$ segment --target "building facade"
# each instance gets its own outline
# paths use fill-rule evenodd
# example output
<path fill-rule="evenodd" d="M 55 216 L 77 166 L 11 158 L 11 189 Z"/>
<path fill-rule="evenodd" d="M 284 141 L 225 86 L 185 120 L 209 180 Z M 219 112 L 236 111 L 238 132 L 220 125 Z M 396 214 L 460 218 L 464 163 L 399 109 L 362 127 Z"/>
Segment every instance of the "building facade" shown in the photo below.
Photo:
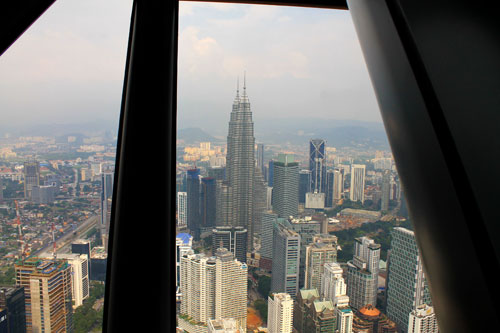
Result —
<path fill-rule="evenodd" d="M 366 237 L 355 238 L 355 248 L 353 260 L 348 262 L 347 284 L 348 295 L 350 300 L 350 304 L 353 308 L 358 309 L 368 304 L 376 305 L 378 286 L 378 280 L 380 256 L 380 244 L 377 244 L 372 240 Z"/>
<path fill-rule="evenodd" d="M 199 181 L 200 170 L 196 168 L 187 171 L 187 225 L 190 232 L 193 236 L 195 240 L 199 240 L 200 234 L 200 217 L 199 213 L 200 185 L 200 179 Z"/>
<path fill-rule="evenodd" d="M 240 227 L 232 227 L 217 227 L 212 230 L 212 253 L 215 254 L 219 248 L 225 248 L 229 250 L 235 257 L 239 262 L 245 263 L 247 258 L 248 247 L 247 243 L 248 239 L 247 233 L 248 233 L 247 229 Z"/>
<path fill-rule="evenodd" d="M 289 294 L 285 293 L 276 293 L 268 296 L 268 333 L 292 333 L 293 321 L 293 300 Z"/>
<path fill-rule="evenodd" d="M 311 192 L 316 193 L 325 193 L 326 187 L 326 159 L 325 140 L 321 139 L 310 139 L 309 158 L 309 169 L 311 172 Z"/>
<path fill-rule="evenodd" d="M 24 163 L 24 197 L 27 199 L 31 199 L 32 190 L 32 186 L 40 186 L 40 165 L 38 161 L 28 161 Z"/>
<path fill-rule="evenodd" d="M 216 224 L 216 182 L 215 178 L 208 177 L 204 177 L 201 179 L 200 198 L 200 228 L 205 229 L 214 227 Z"/>
<path fill-rule="evenodd" d="M 408 329 L 408 333 L 437 333 L 439 332 L 437 320 L 433 307 L 426 304 L 420 305 L 410 313 L 409 320 Z"/>
<path fill-rule="evenodd" d="M 274 170 L 273 191 L 272 193 L 273 197 L 272 201 L 273 211 L 277 213 L 279 217 L 287 218 L 291 216 L 296 216 L 298 213 L 299 179 L 299 165 L 294 160 L 293 156 L 291 155 L 280 154 L 277 161 L 274 162 Z"/>
<path fill-rule="evenodd" d="M 31 332 L 72 332 L 73 328 L 72 301 L 72 290 L 71 267 L 66 260 L 43 260 L 39 258 L 32 257 L 21 262 L 15 265 L 16 273 L 16 285 L 20 287 L 24 287 L 25 295 L 26 325 L 26 331 Z"/>
<path fill-rule="evenodd" d="M 365 177 L 365 165 L 352 164 L 351 168 L 350 199 L 352 201 L 359 201 L 364 204 L 364 199 Z"/>
<path fill-rule="evenodd" d="M 310 244 L 306 247 L 305 280 L 305 289 L 316 289 L 321 290 L 325 264 L 336 262 L 337 258 L 337 246 L 336 242 L 333 244 L 325 243 L 319 238 L 318 240 Z"/>
<path fill-rule="evenodd" d="M 0 309 L 4 309 L 6 317 L 4 323 L 5 330 L 3 332 L 0 328 L 0 332 L 19 333 L 26 333 L 26 313 L 25 302 L 24 287 L 0 287 Z"/>
<path fill-rule="evenodd" d="M 387 296 L 387 316 L 396 323 L 401 330 L 408 331 L 408 322 L 410 313 L 422 304 L 432 304 L 426 281 L 421 258 L 418 249 L 413 231 L 401 227 L 397 227 L 392 230 L 391 252 L 388 269 Z"/>
<path fill-rule="evenodd" d="M 178 192 L 177 195 L 177 227 L 181 230 L 187 228 L 187 193 L 185 192 Z"/>
<path fill-rule="evenodd" d="M 283 224 L 277 223 L 274 228 L 273 237 L 273 254 L 272 269 L 271 292 L 278 293 L 288 293 L 292 298 L 296 297 L 299 287 L 299 272 L 300 250 L 300 236 L 299 234 Z"/>

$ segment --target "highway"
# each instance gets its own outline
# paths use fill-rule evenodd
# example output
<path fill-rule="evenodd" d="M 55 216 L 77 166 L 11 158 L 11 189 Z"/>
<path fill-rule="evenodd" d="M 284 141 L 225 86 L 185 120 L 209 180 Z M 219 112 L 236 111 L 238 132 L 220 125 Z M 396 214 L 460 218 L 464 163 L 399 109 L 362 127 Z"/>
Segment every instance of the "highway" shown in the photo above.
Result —
<path fill-rule="evenodd" d="M 56 241 L 56 251 L 59 253 L 63 253 L 68 252 L 69 247 L 72 241 L 79 238 L 87 232 L 94 226 L 98 223 L 98 216 L 96 215 L 89 218 L 75 229 L 76 230 L 71 230 L 58 239 Z M 38 256 L 44 252 L 51 253 L 53 244 L 51 243 L 32 254 L 34 256 Z M 73 234 L 76 232 L 76 235 Z"/>

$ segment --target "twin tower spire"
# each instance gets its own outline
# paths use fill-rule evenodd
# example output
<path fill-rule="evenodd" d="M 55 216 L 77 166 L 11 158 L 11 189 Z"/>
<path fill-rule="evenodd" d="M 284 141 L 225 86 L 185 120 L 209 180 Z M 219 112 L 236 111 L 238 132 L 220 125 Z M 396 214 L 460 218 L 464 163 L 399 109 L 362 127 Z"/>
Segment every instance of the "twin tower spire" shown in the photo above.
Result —
<path fill-rule="evenodd" d="M 243 93 L 242 98 L 244 99 L 248 99 L 248 97 L 246 91 L 246 72 L 244 72 L 243 87 Z M 235 100 L 234 102 L 235 104 L 240 102 L 239 89 L 239 75 L 237 78 L 237 87 Z"/>

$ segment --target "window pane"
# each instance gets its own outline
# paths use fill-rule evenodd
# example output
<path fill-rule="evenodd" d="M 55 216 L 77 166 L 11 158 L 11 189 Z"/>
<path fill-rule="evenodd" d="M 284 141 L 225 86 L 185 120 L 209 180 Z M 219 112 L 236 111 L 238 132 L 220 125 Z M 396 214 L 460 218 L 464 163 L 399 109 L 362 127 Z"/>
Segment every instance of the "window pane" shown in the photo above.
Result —
<path fill-rule="evenodd" d="M 55 2 L 0 58 L 0 224 L 0 283 L 3 287 L 0 299 L 0 309 L 5 310 L 10 330 L 88 332 L 101 331 L 107 252 L 106 245 L 112 194 L 118 123 L 121 101 L 131 7 L 132 1 L 68 1 Z"/>
<path fill-rule="evenodd" d="M 270 332 L 291 332 L 293 327 L 300 332 L 328 331 L 359 332 L 375 326 L 388 332 L 406 331 L 423 320 L 436 326 L 428 332 L 438 332 L 421 260 L 412 230 L 402 189 L 349 11 L 248 5 L 182 2 L 180 6 L 177 159 L 177 276 L 178 326 L 189 332 L 228 327 L 252 330 L 267 326 Z"/>

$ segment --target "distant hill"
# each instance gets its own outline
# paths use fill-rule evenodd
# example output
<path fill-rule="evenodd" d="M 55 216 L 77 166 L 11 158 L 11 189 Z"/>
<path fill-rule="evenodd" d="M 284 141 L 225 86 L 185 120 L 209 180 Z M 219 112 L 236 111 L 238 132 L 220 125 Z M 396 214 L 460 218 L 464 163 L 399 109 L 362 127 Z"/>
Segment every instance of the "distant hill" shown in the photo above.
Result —
<path fill-rule="evenodd" d="M 182 140 L 189 144 L 191 144 L 201 142 L 219 142 L 220 140 L 212 136 L 201 129 L 199 128 L 185 128 L 183 129 L 179 129 L 177 132 L 177 139 Z"/>

